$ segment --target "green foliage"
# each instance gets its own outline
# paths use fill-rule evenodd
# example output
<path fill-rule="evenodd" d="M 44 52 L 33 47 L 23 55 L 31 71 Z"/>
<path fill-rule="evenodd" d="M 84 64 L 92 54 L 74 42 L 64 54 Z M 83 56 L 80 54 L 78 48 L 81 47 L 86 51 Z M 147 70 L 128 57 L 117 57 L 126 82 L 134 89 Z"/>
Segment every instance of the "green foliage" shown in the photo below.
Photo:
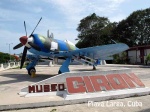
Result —
<path fill-rule="evenodd" d="M 150 21 L 150 8 L 148 8 L 144 10 L 139 10 L 134 12 L 125 19 L 121 21 L 118 23 L 112 23 L 105 17 L 100 17 L 98 16 L 94 13 L 86 17 L 81 20 L 77 30 L 79 32 L 78 36 L 78 40 L 79 40 L 76 45 L 77 47 L 82 48 L 100 45 L 111 43 L 110 40 L 112 39 L 116 41 L 116 42 L 120 42 L 125 43 L 131 47 L 133 46 L 142 45 L 146 45 L 150 44 Z"/>
<path fill-rule="evenodd" d="M 10 55 L 8 53 L 4 53 L 0 52 L 0 63 L 5 63 L 9 61 L 10 59 Z M 14 56 L 11 55 L 11 60 L 14 60 L 15 59 Z"/>
<path fill-rule="evenodd" d="M 116 23 L 109 23 L 111 22 L 107 19 L 109 18 L 101 17 L 97 16 L 94 12 L 93 14 L 86 17 L 81 20 L 79 25 L 77 29 L 78 32 L 79 30 L 78 38 L 79 40 L 77 44 L 75 45 L 80 48 L 90 47 L 94 46 L 101 45 L 109 43 L 112 31 L 111 33 L 111 31 L 116 25 Z"/>
<path fill-rule="evenodd" d="M 150 8 L 143 10 L 139 10 L 132 13 L 130 16 L 118 23 L 117 27 L 114 29 L 113 34 L 113 38 L 118 41 L 121 42 L 128 44 L 130 47 L 140 45 L 145 45 L 150 44 L 150 35 L 149 31 L 150 27 Z"/>
<path fill-rule="evenodd" d="M 126 52 L 122 52 L 121 54 L 116 54 L 112 57 L 114 58 L 113 61 L 114 64 L 126 64 L 127 62 L 127 56 Z"/>
<path fill-rule="evenodd" d="M 56 112 L 57 110 L 58 109 L 53 109 L 49 112 Z"/>
<path fill-rule="evenodd" d="M 146 57 L 146 61 L 145 59 L 146 62 L 146 66 L 150 60 L 150 55 L 149 53 Z"/>

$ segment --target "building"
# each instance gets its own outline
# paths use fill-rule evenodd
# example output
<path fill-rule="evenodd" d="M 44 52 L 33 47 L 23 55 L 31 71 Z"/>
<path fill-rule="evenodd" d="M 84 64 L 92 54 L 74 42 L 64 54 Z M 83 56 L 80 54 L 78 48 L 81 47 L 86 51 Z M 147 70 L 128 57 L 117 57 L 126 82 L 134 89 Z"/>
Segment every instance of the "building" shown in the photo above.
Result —
<path fill-rule="evenodd" d="M 146 57 L 149 53 L 150 55 L 150 45 L 143 45 L 145 46 L 141 46 L 131 47 L 131 48 L 127 50 L 127 54 L 129 61 L 129 63 L 134 64 L 146 64 Z"/>

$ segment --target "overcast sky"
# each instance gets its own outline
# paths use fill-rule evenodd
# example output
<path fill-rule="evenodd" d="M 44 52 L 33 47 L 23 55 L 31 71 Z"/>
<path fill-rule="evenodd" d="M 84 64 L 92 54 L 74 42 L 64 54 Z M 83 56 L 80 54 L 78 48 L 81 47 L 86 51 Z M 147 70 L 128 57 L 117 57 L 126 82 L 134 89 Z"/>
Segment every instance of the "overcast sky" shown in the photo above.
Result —
<path fill-rule="evenodd" d="M 47 30 L 49 29 L 54 34 L 54 38 L 64 40 L 69 40 L 73 42 L 74 43 L 76 43 L 75 38 L 77 38 L 78 33 L 76 29 L 81 19 L 93 13 L 96 13 L 97 15 L 102 17 L 102 16 L 106 17 L 112 22 L 116 21 L 116 22 L 120 21 L 128 16 L 134 11 L 142 9 L 145 9 L 150 7 L 150 0 L 0 0 L 0 52 L 3 52 L 8 53 L 9 51 L 9 45 L 7 44 L 14 43 L 10 45 L 11 49 L 11 54 L 16 53 L 21 53 L 23 49 L 23 47 L 19 49 L 15 50 L 12 49 L 16 44 L 20 43 L 19 38 L 25 34 L 23 22 L 26 21 L 26 22 L 28 34 L 29 36 L 30 34 L 41 17 L 43 18 L 39 25 L 35 31 L 34 33 L 37 33 L 46 36 L 47 34 Z"/>

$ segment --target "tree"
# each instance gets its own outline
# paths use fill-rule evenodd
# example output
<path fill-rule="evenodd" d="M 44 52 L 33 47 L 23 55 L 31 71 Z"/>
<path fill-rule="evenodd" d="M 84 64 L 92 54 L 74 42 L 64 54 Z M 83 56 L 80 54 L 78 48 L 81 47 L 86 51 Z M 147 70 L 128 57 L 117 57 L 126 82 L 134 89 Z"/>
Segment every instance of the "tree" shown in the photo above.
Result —
<path fill-rule="evenodd" d="M 118 23 L 111 23 L 108 19 L 108 18 L 98 16 L 94 13 L 86 17 L 81 20 L 79 25 L 77 29 L 78 32 L 79 30 L 78 38 L 79 40 L 76 46 L 80 48 L 101 45 L 110 43 L 111 38 L 117 42 L 127 43 L 126 44 L 130 47 L 140 45 L 146 45 L 150 44 L 150 8 L 148 8 L 144 10 L 138 10 L 129 15 L 126 19 L 123 20 Z"/>
<path fill-rule="evenodd" d="M 146 57 L 145 64 L 146 62 L 146 66 L 150 60 L 150 55 L 149 53 Z"/>
<path fill-rule="evenodd" d="M 121 42 L 128 44 L 130 47 L 138 45 L 145 45 L 150 44 L 150 32 L 149 34 L 150 30 L 150 8 L 143 10 L 139 10 L 134 12 L 128 17 L 127 18 L 127 19 L 121 21 L 114 30 L 113 33 L 113 38 L 118 41 Z"/>
<path fill-rule="evenodd" d="M 77 44 L 75 45 L 80 48 L 90 47 L 94 46 L 99 45 L 107 44 L 110 39 L 112 31 L 111 33 L 111 31 L 114 27 L 115 25 L 116 27 L 116 23 L 109 23 L 111 22 L 107 19 L 109 18 L 101 17 L 98 16 L 94 13 L 86 17 L 81 20 L 79 25 L 77 29 L 78 32 L 79 30 L 78 38 L 79 40 Z"/>
<path fill-rule="evenodd" d="M 16 61 L 19 61 L 19 57 L 14 54 L 15 55 L 12 55 Z"/>
<path fill-rule="evenodd" d="M 0 63 L 5 63 L 9 61 L 10 59 L 10 54 L 6 53 L 4 53 L 0 52 Z M 12 54 L 11 56 L 11 60 L 14 60 L 15 58 Z"/>
<path fill-rule="evenodd" d="M 113 56 L 114 60 L 113 58 L 113 63 L 118 64 L 126 64 L 127 62 L 127 56 L 126 52 L 123 52 L 119 54 L 116 54 Z"/>

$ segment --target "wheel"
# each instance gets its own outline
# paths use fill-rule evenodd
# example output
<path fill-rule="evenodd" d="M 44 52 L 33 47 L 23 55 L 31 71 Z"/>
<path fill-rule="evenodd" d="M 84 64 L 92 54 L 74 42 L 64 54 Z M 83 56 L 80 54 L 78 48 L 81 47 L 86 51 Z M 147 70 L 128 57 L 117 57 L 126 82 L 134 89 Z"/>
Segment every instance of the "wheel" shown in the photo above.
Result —
<path fill-rule="evenodd" d="M 28 73 L 31 77 L 31 74 L 33 71 L 36 72 L 36 69 L 33 67 L 32 67 L 30 68 L 29 68 Z"/>

